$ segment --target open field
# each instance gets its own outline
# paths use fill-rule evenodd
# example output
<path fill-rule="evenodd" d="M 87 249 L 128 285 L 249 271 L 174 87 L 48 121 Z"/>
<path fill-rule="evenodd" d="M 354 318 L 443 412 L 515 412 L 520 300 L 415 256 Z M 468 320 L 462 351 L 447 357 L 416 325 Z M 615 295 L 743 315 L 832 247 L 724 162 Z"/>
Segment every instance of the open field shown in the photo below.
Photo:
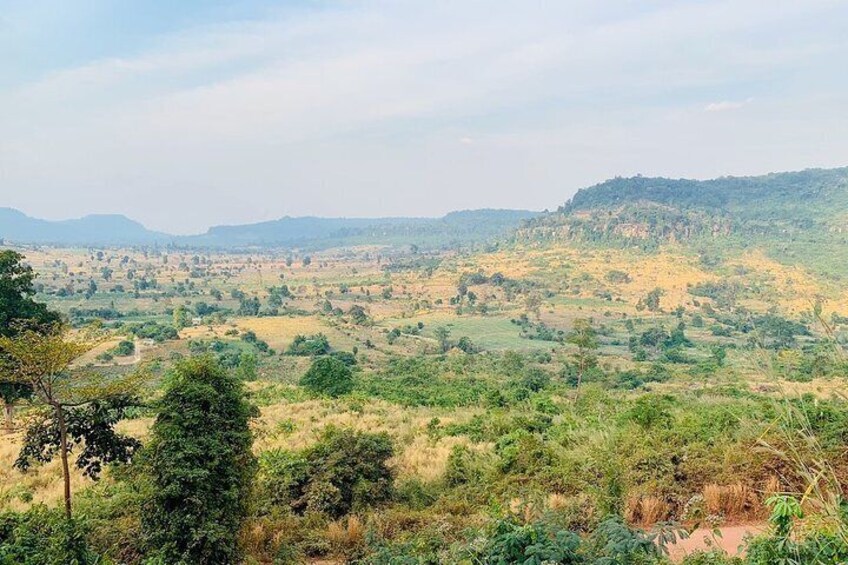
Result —
<path fill-rule="evenodd" d="M 148 444 L 158 399 L 173 367 L 186 358 L 206 354 L 247 380 L 248 399 L 260 408 L 251 425 L 259 465 L 255 514 L 249 519 L 249 546 L 259 562 L 270 562 L 286 543 L 314 562 L 344 562 L 365 551 L 365 537 L 349 532 L 353 518 L 376 537 L 384 551 L 406 552 L 407 543 L 434 544 L 444 551 L 462 542 L 465 531 L 490 524 L 493 504 L 503 510 L 499 518 L 531 524 L 554 520 L 584 535 L 613 513 L 640 532 L 668 522 L 695 528 L 706 519 L 729 532 L 720 545 L 733 554 L 737 523 L 762 524 L 768 517 L 767 496 L 804 489 L 804 474 L 779 454 L 815 433 L 818 452 L 803 448 L 804 457 L 825 457 L 839 482 L 848 478 L 840 425 L 848 420 L 845 399 L 846 293 L 840 284 L 749 250 L 711 263 L 682 247 L 670 246 L 657 253 L 631 250 L 516 245 L 489 252 L 410 253 L 372 248 L 330 250 L 305 257 L 277 254 L 191 254 L 169 251 L 27 249 L 38 276 L 37 298 L 66 315 L 72 327 L 98 326 L 106 339 L 77 362 L 77 367 L 119 375 L 145 370 L 144 407 L 117 425 L 118 429 Z M 363 504 L 345 518 L 317 518 L 272 489 L 304 454 L 325 444 L 330 429 L 390 439 L 393 494 L 379 505 Z M 23 473 L 12 467 L 24 439 L 20 431 L 7 436 L 0 454 L 0 508 L 17 512 L 62 501 L 62 474 L 57 459 Z M 352 390 L 334 399 L 305 388 L 301 379 L 320 358 L 337 356 L 351 364 Z M 73 470 L 72 489 L 93 513 L 129 484 L 121 468 L 107 468 L 98 483 Z M 671 549 L 674 562 L 704 545 L 693 539 Z M 813 418 L 793 436 L 780 414 Z M 15 419 L 20 427 L 36 412 L 36 405 L 21 401 Z M 592 339 L 582 342 L 575 330 L 589 326 Z"/>

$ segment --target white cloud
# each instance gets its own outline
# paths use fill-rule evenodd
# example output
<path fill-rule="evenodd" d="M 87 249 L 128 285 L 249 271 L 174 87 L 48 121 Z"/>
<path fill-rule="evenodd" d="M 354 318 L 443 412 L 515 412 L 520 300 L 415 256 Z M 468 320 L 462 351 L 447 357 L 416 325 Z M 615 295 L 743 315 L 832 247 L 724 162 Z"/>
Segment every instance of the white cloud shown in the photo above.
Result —
<path fill-rule="evenodd" d="M 694 3 L 577 0 L 536 5 L 517 0 L 454 2 L 364 0 L 325 10 L 201 27 L 162 37 L 141 53 L 91 61 L 0 92 L 0 203 L 53 217 L 93 211 L 122 211 L 158 228 L 192 232 L 212 224 L 308 213 L 325 215 L 432 214 L 473 206 L 555 207 L 581 185 L 618 174 L 638 172 L 698 176 L 828 164 L 848 153 L 844 115 L 848 84 L 831 64 L 848 56 L 843 30 L 848 8 L 833 1 L 716 0 Z M 731 124 L 705 115 L 744 107 Z M 456 140 L 475 151 L 456 151 Z"/>
<path fill-rule="evenodd" d="M 704 109 L 705 112 L 720 112 L 739 109 L 753 102 L 753 98 L 748 98 L 742 101 L 724 101 L 709 103 Z"/>

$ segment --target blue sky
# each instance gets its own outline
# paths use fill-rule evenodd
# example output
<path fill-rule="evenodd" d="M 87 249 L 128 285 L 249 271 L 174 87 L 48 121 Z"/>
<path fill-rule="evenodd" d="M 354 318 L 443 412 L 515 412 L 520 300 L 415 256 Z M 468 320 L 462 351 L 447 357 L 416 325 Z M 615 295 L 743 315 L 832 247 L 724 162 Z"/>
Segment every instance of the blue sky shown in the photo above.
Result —
<path fill-rule="evenodd" d="M 96 212 L 122 212 L 154 228 L 183 233 L 202 231 L 214 224 L 259 221 L 290 215 L 354 216 L 439 215 L 451 210 L 476 207 L 555 208 L 579 188 L 616 175 L 642 174 L 699 178 L 848 164 L 848 77 L 843 68 L 848 57 L 848 4 L 840 1 L 643 1 L 419 0 L 319 2 L 83 1 L 0 0 L 0 206 L 13 206 L 38 217 L 63 218 Z"/>

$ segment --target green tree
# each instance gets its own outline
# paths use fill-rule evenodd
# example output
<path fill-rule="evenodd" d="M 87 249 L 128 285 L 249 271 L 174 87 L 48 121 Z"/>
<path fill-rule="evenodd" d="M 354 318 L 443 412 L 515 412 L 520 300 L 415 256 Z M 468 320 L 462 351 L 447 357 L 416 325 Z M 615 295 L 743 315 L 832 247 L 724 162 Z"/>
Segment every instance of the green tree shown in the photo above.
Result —
<path fill-rule="evenodd" d="M 251 447 L 253 438 L 248 424 L 259 412 L 246 401 L 243 382 L 229 374 L 211 357 L 197 357 L 177 363 L 167 380 L 163 397 L 159 403 L 159 413 L 154 424 L 146 463 L 152 484 L 152 494 L 142 510 L 142 525 L 146 540 L 163 562 L 171 564 L 228 564 L 241 562 L 237 536 L 248 509 L 247 501 L 256 466 Z"/>
<path fill-rule="evenodd" d="M 368 317 L 367 313 L 364 308 L 360 305 L 353 305 L 348 312 L 352 322 L 357 325 L 363 325 L 368 322 Z"/>
<path fill-rule="evenodd" d="M 566 336 L 566 341 L 576 346 L 577 350 L 573 356 L 577 371 L 577 395 L 579 395 L 580 387 L 583 377 L 587 370 L 591 369 L 597 365 L 597 358 L 595 351 L 600 347 L 597 338 L 597 334 L 590 319 L 575 319 L 572 331 Z"/>
<path fill-rule="evenodd" d="M 258 376 L 258 360 L 256 354 L 249 352 L 240 352 L 238 359 L 238 364 L 236 369 L 236 373 L 239 378 L 244 381 L 254 381 Z"/>
<path fill-rule="evenodd" d="M 27 328 L 42 331 L 47 330 L 60 321 L 60 315 L 48 309 L 46 305 L 35 301 L 32 297 L 35 293 L 34 282 L 36 276 L 31 267 L 23 263 L 24 257 L 20 254 L 10 250 L 1 250 L 0 255 L 0 337 L 13 337 Z M 3 401 L 5 425 L 7 431 L 12 431 L 14 405 L 18 400 L 32 396 L 32 390 L 28 383 L 14 379 L 9 361 L 0 348 L 0 397 Z"/>
<path fill-rule="evenodd" d="M 111 406 L 111 400 L 125 395 L 134 388 L 140 373 L 121 378 L 112 378 L 104 381 L 101 375 L 84 373 L 70 369 L 72 364 L 80 357 L 92 349 L 96 341 L 69 339 L 61 330 L 45 334 L 31 330 L 26 330 L 14 338 L 0 337 L 0 345 L 12 369 L 8 372 L 16 382 L 23 383 L 31 388 L 37 401 L 45 408 L 38 418 L 34 418 L 27 431 L 23 448 L 15 466 L 26 470 L 33 462 L 42 463 L 50 461 L 58 454 L 61 458 L 64 487 L 65 516 L 71 518 L 71 488 L 69 464 L 69 454 L 75 445 L 85 445 L 84 455 L 77 459 L 77 466 L 84 469 L 91 476 L 97 476 L 100 460 L 113 461 L 129 459 L 137 446 L 134 441 L 115 433 L 114 425 L 122 415 L 127 402 L 121 401 L 118 406 Z"/>
<path fill-rule="evenodd" d="M 320 357 L 314 361 L 309 369 L 300 380 L 300 384 L 314 393 L 337 397 L 349 393 L 353 388 L 353 375 L 349 365 L 334 357 Z"/>
<path fill-rule="evenodd" d="M 182 329 L 191 325 L 191 313 L 183 304 L 173 310 L 173 323 L 177 330 Z"/>
<path fill-rule="evenodd" d="M 650 312 L 656 312 L 660 311 L 660 300 L 664 293 L 664 290 L 660 288 L 655 288 L 647 294 L 644 300 L 644 304 Z"/>
<path fill-rule="evenodd" d="M 263 463 L 265 495 L 270 499 L 286 503 L 297 512 L 321 512 L 337 518 L 350 512 L 362 510 L 390 499 L 394 484 L 394 473 L 389 463 L 395 453 L 390 437 L 385 433 L 372 433 L 327 427 L 317 443 L 296 455 L 284 451 L 270 452 L 264 456 Z"/>
<path fill-rule="evenodd" d="M 439 344 L 440 351 L 444 353 L 448 351 L 451 347 L 450 338 L 451 332 L 449 328 L 445 326 L 440 326 L 435 328 L 434 335 Z"/>

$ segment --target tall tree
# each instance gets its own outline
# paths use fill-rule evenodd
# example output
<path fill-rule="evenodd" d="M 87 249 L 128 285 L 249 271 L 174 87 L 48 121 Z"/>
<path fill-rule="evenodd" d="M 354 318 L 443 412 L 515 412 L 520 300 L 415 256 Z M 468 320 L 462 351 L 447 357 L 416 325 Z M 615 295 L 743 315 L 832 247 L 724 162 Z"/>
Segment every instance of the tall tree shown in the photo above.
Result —
<path fill-rule="evenodd" d="M 154 488 L 152 496 L 143 509 L 142 524 L 148 542 L 165 563 L 195 563 L 208 565 L 238 563 L 241 558 L 236 536 L 247 513 L 248 492 L 256 469 L 256 462 L 251 450 L 252 436 L 248 422 L 259 413 L 246 400 L 242 381 L 229 374 L 211 357 L 198 357 L 178 363 L 169 376 L 156 421 L 152 428 L 152 439 L 147 451 L 149 471 Z"/>
<path fill-rule="evenodd" d="M 95 477 L 101 461 L 129 460 L 138 444 L 134 440 L 118 435 L 113 427 L 117 419 L 114 414 L 107 415 L 114 406 L 118 411 L 118 417 L 122 416 L 128 392 L 134 387 L 138 374 L 120 379 L 104 379 L 103 375 L 72 370 L 72 364 L 85 353 L 91 350 L 96 341 L 71 339 L 62 331 L 43 333 L 28 329 L 13 337 L 0 337 L 0 347 L 5 353 L 12 382 L 30 387 L 36 400 L 45 408 L 41 418 L 34 419 L 27 431 L 23 449 L 15 465 L 24 470 L 34 462 L 41 463 L 49 461 L 58 453 L 62 463 L 66 517 L 71 518 L 71 491 L 69 455 L 75 445 L 86 446 L 76 465 Z"/>
<path fill-rule="evenodd" d="M 450 342 L 450 338 L 451 332 L 449 328 L 445 326 L 440 326 L 435 328 L 434 332 L 434 336 L 439 344 L 439 348 L 442 353 L 449 351 L 451 346 Z"/>
<path fill-rule="evenodd" d="M 36 276 L 31 267 L 23 262 L 25 256 L 10 250 L 1 250 L 0 255 L 0 337 L 13 337 L 27 328 L 40 331 L 47 331 L 60 320 L 60 315 L 48 309 L 46 305 L 35 301 L 32 297 L 35 293 L 34 281 Z M 5 426 L 7 431 L 12 431 L 14 405 L 18 400 L 29 397 L 33 392 L 28 383 L 18 382 L 12 376 L 13 372 L 10 361 L 0 347 L 0 397 L 3 401 Z"/>
<path fill-rule="evenodd" d="M 580 388 L 585 372 L 594 367 L 597 363 L 597 358 L 595 352 L 599 347 L 596 331 L 592 325 L 591 320 L 585 319 L 575 319 L 572 331 L 566 336 L 566 341 L 576 346 L 577 350 L 574 354 L 574 359 L 577 371 L 577 392 L 575 399 L 579 396 Z"/>

